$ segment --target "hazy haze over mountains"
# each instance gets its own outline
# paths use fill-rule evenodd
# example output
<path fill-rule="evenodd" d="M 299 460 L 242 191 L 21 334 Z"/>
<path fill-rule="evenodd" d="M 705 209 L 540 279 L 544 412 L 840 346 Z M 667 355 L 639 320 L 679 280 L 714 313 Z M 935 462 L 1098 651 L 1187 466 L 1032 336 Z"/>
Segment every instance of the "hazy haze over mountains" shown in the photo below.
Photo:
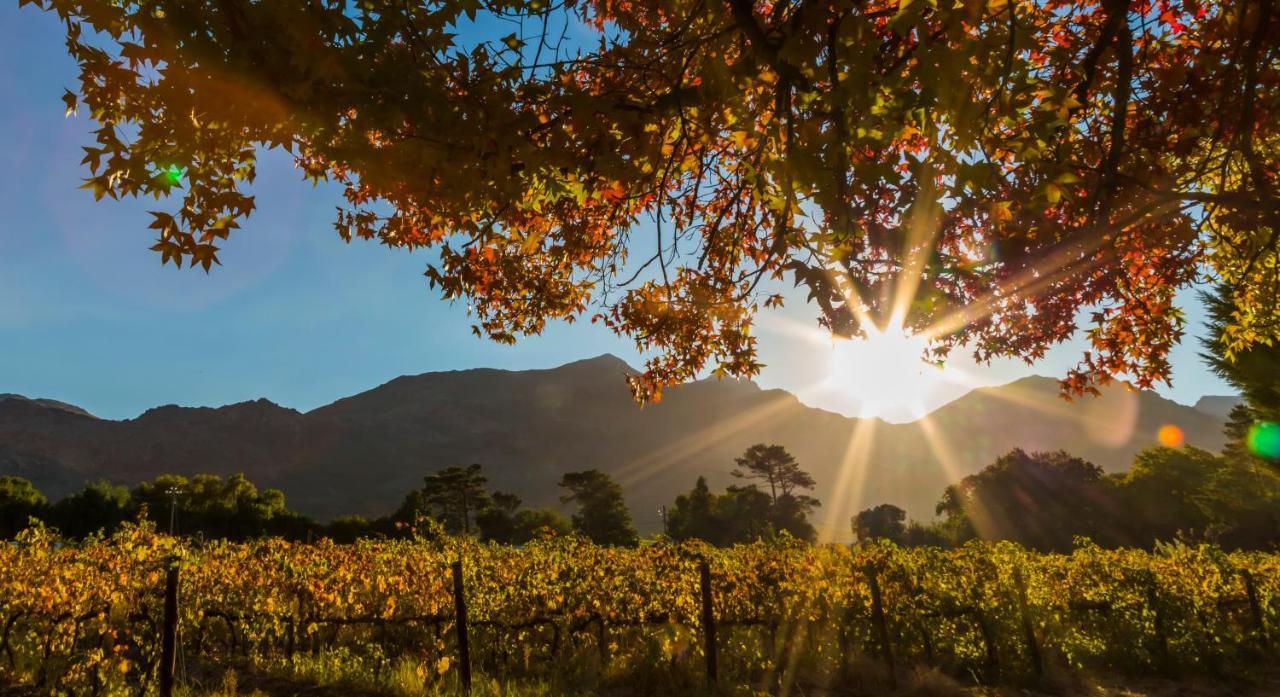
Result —
<path fill-rule="evenodd" d="M 1113 471 L 1125 469 L 1136 452 L 1155 443 L 1160 426 L 1177 425 L 1192 445 L 1215 450 L 1221 446 L 1223 417 L 1235 398 L 1207 398 L 1191 408 L 1150 393 L 1113 384 L 1101 397 L 1065 402 L 1054 379 L 1031 376 L 1003 386 L 977 389 L 913 423 L 889 424 L 877 419 L 857 419 L 806 406 L 785 390 L 764 390 L 748 381 L 708 379 L 669 390 L 660 404 L 637 407 L 622 378 L 633 370 L 617 357 L 606 355 L 546 370 L 511 371 L 479 369 L 407 376 L 303 414 L 263 399 L 216 408 L 158 407 L 126 421 L 101 420 L 69 404 L 0 395 L 0 473 L 28 477 L 53 498 L 101 477 L 130 483 L 164 473 L 245 473 L 255 484 L 283 488 L 292 507 L 321 518 L 350 513 L 377 515 L 388 512 L 427 473 L 444 466 L 483 463 L 493 488 L 518 494 L 530 505 L 556 505 L 559 492 L 556 483 L 564 472 L 595 467 L 611 473 L 622 484 L 641 530 L 658 528 L 657 508 L 690 488 L 701 473 L 717 489 L 732 482 L 733 458 L 754 442 L 778 443 L 788 448 L 818 481 L 816 525 L 828 525 L 840 540 L 848 536 L 848 518 L 859 509 L 883 502 L 896 503 L 917 517 L 929 518 L 944 487 L 1012 448 L 1065 449 Z"/>

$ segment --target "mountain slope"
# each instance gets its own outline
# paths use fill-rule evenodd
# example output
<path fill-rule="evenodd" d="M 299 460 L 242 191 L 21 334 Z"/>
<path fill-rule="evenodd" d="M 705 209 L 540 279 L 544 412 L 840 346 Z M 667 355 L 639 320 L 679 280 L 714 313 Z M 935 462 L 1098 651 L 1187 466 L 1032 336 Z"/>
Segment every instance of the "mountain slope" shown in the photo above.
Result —
<path fill-rule="evenodd" d="M 1229 415 L 1232 409 L 1236 406 L 1243 403 L 1243 398 L 1237 395 L 1230 395 L 1226 396 L 1204 396 L 1199 399 L 1194 406 L 1195 409 L 1204 413 L 1219 417 L 1225 420 Z"/>
<path fill-rule="evenodd" d="M 321 518 L 348 513 L 375 515 L 389 511 L 428 472 L 448 465 L 484 463 L 493 487 L 518 494 L 530 505 L 556 505 L 558 479 L 567 471 L 596 467 L 613 474 L 623 484 L 638 525 L 646 531 L 658 527 L 657 508 L 688 488 L 704 473 L 714 488 L 730 484 L 734 457 L 756 441 L 785 445 L 818 480 L 817 496 L 824 502 L 816 518 L 843 538 L 851 515 L 862 507 L 888 501 L 927 518 L 945 485 L 975 471 L 1012 447 L 1070 450 L 1111 470 L 1124 469 L 1137 451 L 1152 444 L 1161 425 L 1176 424 L 1192 444 L 1216 450 L 1221 444 L 1222 418 L 1145 393 L 1113 385 L 1098 399 L 1063 402 L 1055 380 L 1033 377 L 999 387 L 979 389 L 939 409 L 918 423 L 900 424 L 854 419 L 806 406 L 784 390 L 762 390 L 752 382 L 705 380 L 669 390 L 661 404 L 639 407 L 632 402 L 623 378 L 634 371 L 617 357 L 603 356 L 547 370 L 511 371 L 480 369 L 407 376 L 304 414 L 261 400 L 215 408 L 159 407 L 130 420 L 108 421 L 35 400 L 0 400 L 0 473 L 26 475 L 52 496 L 65 494 L 86 480 L 105 477 L 131 483 L 164 472 L 244 473 L 260 485 L 282 487 L 294 507 Z"/>

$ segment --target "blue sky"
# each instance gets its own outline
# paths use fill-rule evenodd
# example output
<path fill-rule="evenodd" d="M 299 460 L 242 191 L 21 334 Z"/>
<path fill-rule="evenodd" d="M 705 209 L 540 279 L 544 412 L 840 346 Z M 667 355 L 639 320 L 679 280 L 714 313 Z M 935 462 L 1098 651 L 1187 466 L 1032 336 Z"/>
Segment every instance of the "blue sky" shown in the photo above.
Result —
<path fill-rule="evenodd" d="M 210 274 L 164 266 L 147 248 L 153 241 L 146 210 L 166 207 L 153 201 L 96 202 L 81 189 L 80 146 L 88 143 L 92 122 L 86 117 L 63 118 L 62 89 L 75 86 L 75 66 L 63 51 L 61 27 L 54 16 L 8 2 L 0 4 L 0 146 L 6 164 L 0 176 L 0 391 L 65 400 L 108 418 L 128 418 L 158 404 L 218 405 L 263 397 L 303 411 L 406 374 L 484 366 L 516 369 L 544 367 L 608 352 L 639 365 L 639 356 L 630 342 L 586 322 L 556 325 L 509 348 L 473 337 L 464 305 L 444 302 L 429 290 L 422 275 L 428 258 L 366 244 L 344 244 L 330 228 L 338 191 L 304 184 L 287 157 L 273 152 L 262 157 L 257 185 L 258 210 L 222 250 L 223 267 Z M 790 389 L 818 406 L 850 411 L 854 396 L 808 390 L 826 368 L 811 346 L 766 319 L 759 332 L 765 369 L 758 383 Z M 1200 365 L 1194 340 L 1185 342 L 1175 353 L 1174 386 L 1160 391 L 1182 402 L 1230 391 Z M 1080 344 L 1061 346 L 1035 367 L 1007 361 L 988 367 L 957 361 L 978 383 L 997 384 L 1031 373 L 1059 376 L 1079 358 Z M 783 316 L 811 325 L 812 310 L 797 302 Z M 1193 329 L 1199 329 L 1200 309 L 1187 295 Z"/>

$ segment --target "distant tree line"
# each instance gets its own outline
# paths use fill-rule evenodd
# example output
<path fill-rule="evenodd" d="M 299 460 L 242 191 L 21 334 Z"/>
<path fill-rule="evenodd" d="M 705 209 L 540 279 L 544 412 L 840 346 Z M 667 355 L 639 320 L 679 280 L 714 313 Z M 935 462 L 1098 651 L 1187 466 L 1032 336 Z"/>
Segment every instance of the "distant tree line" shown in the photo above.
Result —
<path fill-rule="evenodd" d="M 1062 451 L 1029 453 L 1017 448 L 945 490 L 935 510 L 941 519 L 927 523 L 909 521 L 904 510 L 888 503 L 859 512 L 852 520 L 853 533 L 858 540 L 885 538 L 906 546 L 954 546 L 972 539 L 1009 540 L 1041 551 L 1070 551 L 1076 537 L 1087 537 L 1102 546 L 1152 547 L 1156 542 L 1176 540 L 1216 542 L 1227 548 L 1270 549 L 1280 545 L 1280 479 L 1275 470 L 1260 464 L 1187 446 L 1178 449 L 1159 447 L 1141 452 L 1127 473 L 1105 474 L 1100 467 Z"/>
<path fill-rule="evenodd" d="M 241 474 L 225 478 L 213 475 L 197 475 L 191 478 L 175 475 L 163 475 L 130 488 L 106 481 L 91 482 L 78 491 L 52 503 L 26 479 L 10 476 L 0 477 L 0 537 L 11 537 L 27 525 L 30 519 L 36 519 L 58 529 L 66 537 L 81 538 L 101 532 L 109 533 L 126 521 L 145 517 L 153 521 L 164 531 L 172 524 L 181 525 L 181 530 L 216 538 L 243 539 L 259 536 L 301 537 L 316 526 L 314 522 L 286 507 L 284 495 L 276 489 L 260 490 Z"/>
<path fill-rule="evenodd" d="M 1229 548 L 1273 548 L 1280 543 L 1280 471 L 1234 440 L 1218 455 L 1193 447 L 1148 449 L 1139 454 L 1128 472 L 1107 475 L 1100 467 L 1063 451 L 1029 453 L 1016 448 L 982 470 L 944 489 L 936 508 L 936 521 L 911 521 L 903 509 L 887 503 L 860 512 L 850 521 L 856 540 L 887 539 L 906 546 L 955 546 L 974 539 L 1010 540 L 1041 551 L 1070 551 L 1076 537 L 1087 537 L 1104 546 L 1149 546 L 1165 540 L 1212 541 Z M 561 501 L 574 509 L 568 518 L 551 508 L 527 508 L 517 495 L 490 490 L 481 464 L 433 471 L 388 515 L 371 519 L 346 515 L 323 525 L 288 508 L 280 490 L 259 490 L 243 476 L 161 476 L 132 487 L 97 481 L 53 504 L 26 479 L 0 476 L 0 536 L 11 537 L 36 518 L 73 539 L 113 530 L 125 521 L 144 518 L 180 534 L 237 540 L 268 536 L 302 539 L 326 537 L 342 543 L 370 537 L 428 536 L 441 533 L 473 536 L 496 543 L 523 544 L 542 534 L 580 534 L 602 545 L 635 545 L 639 539 L 619 485 L 599 469 L 564 474 Z M 743 482 L 714 493 L 703 476 L 668 508 L 664 533 L 674 540 L 697 539 L 723 546 L 786 535 L 811 542 L 817 535 L 808 517 L 820 503 L 806 493 L 816 482 L 781 445 L 756 444 L 737 459 L 732 475 Z"/>
<path fill-rule="evenodd" d="M 450 467 L 425 476 L 422 487 L 409 492 L 395 512 L 372 520 L 357 516 L 342 516 L 324 525 L 287 507 L 284 494 L 276 489 L 260 490 L 240 473 L 226 478 L 213 475 L 163 475 L 130 488 L 105 481 L 89 483 L 80 490 L 53 503 L 27 479 L 11 476 L 0 477 L 0 538 L 11 538 L 35 520 L 57 529 L 64 536 L 77 539 L 109 533 L 128 520 L 148 519 L 162 529 L 185 535 L 236 540 L 273 536 L 302 540 L 325 536 L 343 543 L 366 537 L 400 537 L 435 533 L 468 534 L 499 543 L 520 544 L 546 532 L 566 534 L 574 530 L 601 544 L 629 545 L 639 541 L 619 486 L 598 469 L 568 473 L 562 478 L 563 502 L 577 507 L 569 519 L 547 508 L 524 508 L 518 496 L 487 489 L 482 466 L 475 464 L 465 467 Z"/>

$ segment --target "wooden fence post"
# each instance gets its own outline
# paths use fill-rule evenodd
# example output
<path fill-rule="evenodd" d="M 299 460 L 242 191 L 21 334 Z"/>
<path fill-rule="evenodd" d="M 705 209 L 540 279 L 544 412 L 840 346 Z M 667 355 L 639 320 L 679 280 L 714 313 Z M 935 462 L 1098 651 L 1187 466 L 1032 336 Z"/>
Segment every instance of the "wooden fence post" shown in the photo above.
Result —
<path fill-rule="evenodd" d="M 455 624 L 457 636 L 461 681 L 464 692 L 469 693 L 471 689 L 471 672 L 469 644 L 467 630 L 467 616 L 462 573 L 462 565 L 460 560 L 452 563 L 452 572 L 454 589 L 455 609 Z"/>
<path fill-rule="evenodd" d="M 1253 576 L 1248 570 L 1242 570 L 1246 593 L 1253 621 L 1263 649 L 1269 649 L 1270 643 L 1264 616 L 1262 612 Z"/>
<path fill-rule="evenodd" d="M 161 645 L 161 657 L 159 669 L 159 697 L 172 697 L 176 664 L 176 645 L 178 621 L 178 593 L 179 569 L 176 563 L 171 562 L 167 570 L 166 577 Z"/>
<path fill-rule="evenodd" d="M 713 690 L 718 681 L 716 626 L 712 593 L 710 570 L 707 562 L 704 558 L 700 563 L 700 582 L 706 675 L 707 686 L 709 690 Z"/>
<path fill-rule="evenodd" d="M 1014 567 L 1014 580 L 1016 587 L 1022 626 L 1029 655 L 1033 668 L 1038 676 L 1042 676 L 1044 672 L 1042 657 L 1035 633 L 1028 606 L 1026 586 L 1024 577 L 1020 568 Z"/>
<path fill-rule="evenodd" d="M 874 568 L 869 567 L 867 571 L 872 601 L 872 613 L 875 626 L 882 653 L 882 657 L 887 666 L 890 688 L 897 689 L 896 673 L 892 649 L 877 573 Z"/>
<path fill-rule="evenodd" d="M 1153 614 L 1153 621 L 1156 644 L 1156 658 L 1159 670 L 1167 676 L 1171 673 L 1174 667 L 1169 653 L 1168 640 L 1165 631 L 1163 610 L 1159 598 L 1158 588 L 1154 579 L 1149 579 L 1147 590 L 1147 598 L 1148 604 Z"/>
<path fill-rule="evenodd" d="M 985 644 L 986 660 L 985 666 L 986 674 L 983 679 L 990 684 L 998 682 L 1000 674 L 1000 666 L 995 634 L 988 617 L 981 607 L 975 606 L 970 610 Z"/>

